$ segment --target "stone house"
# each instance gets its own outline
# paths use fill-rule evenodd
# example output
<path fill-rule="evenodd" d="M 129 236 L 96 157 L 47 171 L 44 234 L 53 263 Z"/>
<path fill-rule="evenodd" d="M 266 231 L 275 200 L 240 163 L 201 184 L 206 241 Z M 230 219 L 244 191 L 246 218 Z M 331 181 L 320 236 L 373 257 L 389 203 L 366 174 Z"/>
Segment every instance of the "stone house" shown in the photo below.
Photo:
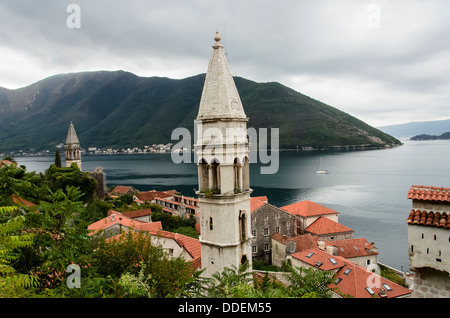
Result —
<path fill-rule="evenodd" d="M 288 236 L 295 236 L 297 233 L 297 221 L 296 217 L 283 210 L 272 205 L 267 202 L 264 196 L 262 201 L 260 197 L 251 197 L 251 232 L 252 254 L 253 259 L 261 259 L 266 263 L 271 263 L 272 252 L 272 234 L 277 233 Z"/>
<path fill-rule="evenodd" d="M 418 186 L 413 185 L 408 192 L 407 198 L 412 200 L 412 209 L 407 219 L 408 229 L 409 263 L 411 271 L 415 272 L 413 297 L 422 298 L 450 297 L 450 212 L 450 188 Z"/>

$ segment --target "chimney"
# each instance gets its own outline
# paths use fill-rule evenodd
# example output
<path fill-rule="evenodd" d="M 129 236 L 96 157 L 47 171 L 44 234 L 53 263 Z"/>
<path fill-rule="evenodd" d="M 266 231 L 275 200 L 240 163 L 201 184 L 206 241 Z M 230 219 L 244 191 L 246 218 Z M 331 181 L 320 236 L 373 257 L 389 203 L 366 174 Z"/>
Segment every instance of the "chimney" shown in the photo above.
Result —
<path fill-rule="evenodd" d="M 319 249 L 324 250 L 325 250 L 325 242 L 321 240 L 320 239 L 317 243 Z"/>
<path fill-rule="evenodd" d="M 334 254 L 335 248 L 335 247 L 331 245 L 327 246 L 326 247 L 326 253 L 330 255 L 336 255 Z"/>
<path fill-rule="evenodd" d="M 113 221 L 115 220 L 115 214 L 111 214 L 110 218 L 112 222 Z"/>

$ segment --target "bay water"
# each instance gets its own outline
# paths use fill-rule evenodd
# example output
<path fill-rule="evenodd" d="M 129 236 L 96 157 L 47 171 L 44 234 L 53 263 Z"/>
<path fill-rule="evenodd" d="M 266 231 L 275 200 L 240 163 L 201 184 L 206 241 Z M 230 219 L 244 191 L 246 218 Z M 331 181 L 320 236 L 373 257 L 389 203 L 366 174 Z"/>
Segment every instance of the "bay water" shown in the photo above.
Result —
<path fill-rule="evenodd" d="M 325 151 L 317 152 L 288 151 L 279 153 L 279 170 L 274 174 L 261 174 L 259 163 L 250 164 L 250 180 L 253 191 L 252 196 L 267 196 L 270 204 L 278 207 L 305 200 L 316 202 L 339 212 L 339 223 L 354 229 L 354 238 L 364 237 L 370 242 L 374 242 L 379 252 L 378 261 L 403 271 L 409 271 L 407 228 L 406 221 L 413 204 L 407 198 L 408 189 L 413 185 L 450 187 L 450 169 L 448 164 L 450 156 L 450 141 L 416 141 L 402 140 L 404 145 L 390 149 L 338 152 Z M 102 167 L 106 174 L 107 185 L 130 185 L 142 191 L 175 189 L 186 196 L 195 196 L 195 191 L 198 187 L 197 176 L 197 166 L 193 163 L 174 164 L 169 153 L 164 154 L 102 155 L 86 155 L 82 157 L 83 171 L 94 171 L 96 167 Z M 28 171 L 44 172 L 54 161 L 54 156 L 41 157 L 16 157 L 18 165 L 25 165 Z M 323 168 L 329 170 L 329 174 L 316 174 L 320 160 L 323 164 Z"/>

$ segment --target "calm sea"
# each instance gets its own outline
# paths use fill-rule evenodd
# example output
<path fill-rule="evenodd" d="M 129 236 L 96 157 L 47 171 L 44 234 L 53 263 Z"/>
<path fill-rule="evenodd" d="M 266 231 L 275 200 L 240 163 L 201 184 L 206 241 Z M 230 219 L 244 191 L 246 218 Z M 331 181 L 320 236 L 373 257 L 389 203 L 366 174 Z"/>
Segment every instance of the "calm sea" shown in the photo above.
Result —
<path fill-rule="evenodd" d="M 379 251 L 379 261 L 388 265 L 405 271 L 409 270 L 407 232 L 406 220 L 411 209 L 412 202 L 406 198 L 410 185 L 450 186 L 450 170 L 447 165 L 450 154 L 450 141 L 412 141 L 404 140 L 404 145 L 393 149 L 374 150 L 350 152 L 279 152 L 279 169 L 276 174 L 268 175 L 260 174 L 259 164 L 252 164 L 250 170 L 251 184 L 254 196 L 266 195 L 269 199 L 269 203 L 279 207 L 303 200 L 310 200 L 335 210 L 339 212 L 339 222 L 353 229 L 355 238 L 364 237 L 370 242 L 374 242 Z M 148 154 L 144 155 L 84 155 L 83 160 L 83 171 L 91 171 L 100 166 L 105 170 L 108 185 L 131 185 L 142 191 L 154 189 L 175 189 L 187 196 L 195 196 L 194 192 L 197 187 L 197 168 L 195 164 L 176 164 L 172 162 L 170 154 Z M 28 171 L 44 172 L 55 159 L 52 157 L 17 157 L 18 163 L 26 166 Z M 331 172 L 326 175 L 315 174 L 322 157 L 323 167 Z"/>

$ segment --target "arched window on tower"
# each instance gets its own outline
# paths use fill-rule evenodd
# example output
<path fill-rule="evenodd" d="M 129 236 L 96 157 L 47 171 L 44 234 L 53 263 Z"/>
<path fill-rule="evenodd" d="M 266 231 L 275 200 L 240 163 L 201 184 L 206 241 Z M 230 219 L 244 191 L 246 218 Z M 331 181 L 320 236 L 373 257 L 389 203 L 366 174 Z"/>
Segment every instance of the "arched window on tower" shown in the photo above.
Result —
<path fill-rule="evenodd" d="M 249 189 L 250 188 L 249 169 L 249 158 L 247 157 L 245 157 L 241 171 L 242 177 L 242 189 L 245 191 Z"/>
<path fill-rule="evenodd" d="M 213 159 L 211 162 L 211 169 L 210 184 L 211 189 L 216 190 L 220 192 L 220 164 L 218 160 L 217 159 Z"/>
<path fill-rule="evenodd" d="M 241 210 L 239 214 L 240 229 L 241 235 L 240 234 L 241 241 L 245 241 L 247 238 L 247 221 L 246 214 L 244 210 Z"/>
<path fill-rule="evenodd" d="M 199 161 L 198 168 L 199 184 L 199 188 L 200 192 L 204 192 L 209 186 L 209 167 L 207 161 L 203 158 Z"/>
<path fill-rule="evenodd" d="M 233 167 L 234 181 L 234 185 L 235 193 L 242 191 L 242 166 L 240 163 L 238 158 L 235 158 L 234 161 Z"/>

